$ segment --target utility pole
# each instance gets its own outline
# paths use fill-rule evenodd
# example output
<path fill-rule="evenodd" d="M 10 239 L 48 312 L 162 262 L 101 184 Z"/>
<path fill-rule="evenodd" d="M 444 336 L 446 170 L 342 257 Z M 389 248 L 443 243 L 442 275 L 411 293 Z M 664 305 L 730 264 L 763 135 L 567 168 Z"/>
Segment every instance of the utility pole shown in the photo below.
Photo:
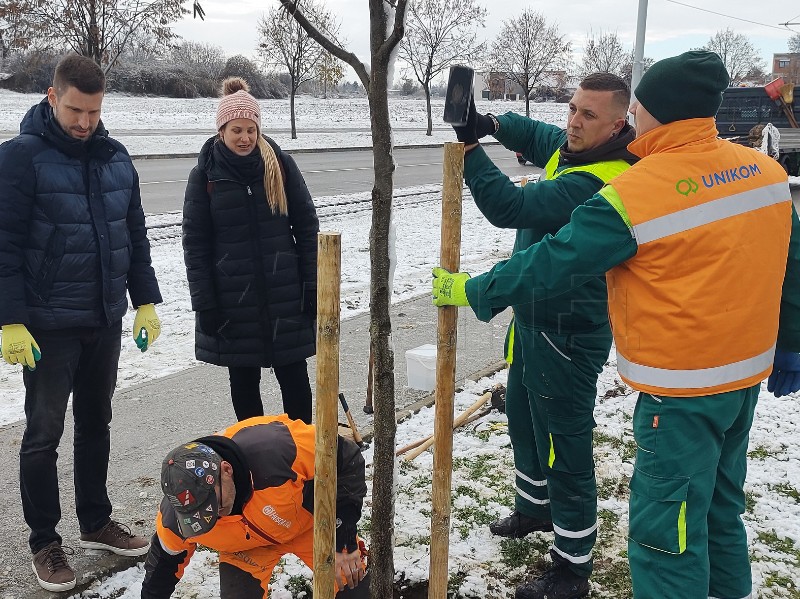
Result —
<path fill-rule="evenodd" d="M 632 72 L 631 91 L 635 89 L 642 77 L 643 71 L 644 49 L 646 26 L 648 0 L 639 0 L 636 36 L 635 41 L 633 67 Z"/>

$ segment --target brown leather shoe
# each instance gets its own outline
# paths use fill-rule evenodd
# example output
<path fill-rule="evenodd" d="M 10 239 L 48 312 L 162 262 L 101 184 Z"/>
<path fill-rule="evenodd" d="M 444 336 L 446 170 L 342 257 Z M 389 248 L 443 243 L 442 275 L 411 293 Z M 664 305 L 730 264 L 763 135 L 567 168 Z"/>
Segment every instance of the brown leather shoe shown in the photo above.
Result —
<path fill-rule="evenodd" d="M 119 555 L 128 556 L 140 556 L 148 552 L 150 544 L 147 539 L 132 534 L 129 528 L 111 520 L 104 527 L 93 533 L 81 533 L 80 546 L 86 549 L 97 549 L 109 551 Z"/>
<path fill-rule="evenodd" d="M 41 587 L 52 592 L 68 591 L 74 588 L 76 584 L 76 577 L 73 569 L 69 566 L 65 552 L 58 541 L 53 541 L 35 554 L 32 561 L 32 569 Z M 67 548 L 71 554 L 71 549 Z"/>

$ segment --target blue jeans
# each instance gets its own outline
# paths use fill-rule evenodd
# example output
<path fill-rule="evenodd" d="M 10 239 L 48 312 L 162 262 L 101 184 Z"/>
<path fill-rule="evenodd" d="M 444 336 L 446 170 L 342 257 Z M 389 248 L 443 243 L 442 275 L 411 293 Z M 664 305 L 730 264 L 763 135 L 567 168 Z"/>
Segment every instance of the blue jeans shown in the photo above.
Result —
<path fill-rule="evenodd" d="M 50 331 L 29 329 L 40 347 L 42 356 L 34 372 L 24 368 L 26 430 L 20 447 L 20 487 L 24 517 L 31 530 L 29 544 L 34 554 L 52 541 L 62 542 L 56 530 L 61 514 L 57 467 L 58 448 L 64 429 L 65 417 L 69 396 L 73 393 L 74 439 L 74 475 L 76 510 L 81 532 L 88 533 L 97 531 L 110 520 L 111 506 L 106 487 L 110 447 L 111 402 L 116 382 L 121 343 L 121 320 L 108 328 L 74 328 Z"/>

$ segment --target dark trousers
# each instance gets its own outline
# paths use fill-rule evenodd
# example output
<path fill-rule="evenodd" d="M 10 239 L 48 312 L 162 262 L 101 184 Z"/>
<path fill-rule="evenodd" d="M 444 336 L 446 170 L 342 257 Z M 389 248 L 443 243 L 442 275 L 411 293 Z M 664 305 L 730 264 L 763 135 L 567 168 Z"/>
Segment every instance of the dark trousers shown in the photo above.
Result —
<path fill-rule="evenodd" d="M 111 400 L 115 389 L 121 342 L 121 321 L 107 328 L 75 328 L 52 331 L 30 329 L 41 349 L 42 356 L 34 372 L 23 368 L 23 377 L 26 390 L 25 403 L 26 427 L 20 449 L 20 486 L 24 517 L 31 530 L 29 544 L 34 553 L 53 541 L 62 541 L 56 530 L 61 514 L 57 467 L 57 451 L 64 428 L 67 405 L 71 392 L 74 423 L 74 477 L 76 510 L 81 532 L 95 532 L 109 521 L 112 509 L 106 486 L 110 447 Z"/>
<path fill-rule="evenodd" d="M 306 361 L 302 360 L 288 365 L 272 367 L 281 390 L 284 412 L 292 419 L 299 419 L 311 425 L 312 411 L 312 396 Z M 229 373 L 232 402 L 238 421 L 257 416 L 264 416 L 264 411 L 260 391 L 261 367 L 229 367 Z"/>

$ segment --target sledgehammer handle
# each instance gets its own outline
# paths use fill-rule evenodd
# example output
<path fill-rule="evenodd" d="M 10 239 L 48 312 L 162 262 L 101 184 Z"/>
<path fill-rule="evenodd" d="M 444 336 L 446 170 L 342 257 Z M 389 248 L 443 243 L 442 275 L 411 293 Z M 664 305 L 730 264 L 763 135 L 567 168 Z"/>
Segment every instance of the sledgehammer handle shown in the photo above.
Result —
<path fill-rule="evenodd" d="M 340 392 L 338 397 L 347 418 L 353 437 L 354 442 L 360 447 L 363 446 L 363 439 L 359 432 L 355 421 L 351 413 L 344 394 Z"/>

